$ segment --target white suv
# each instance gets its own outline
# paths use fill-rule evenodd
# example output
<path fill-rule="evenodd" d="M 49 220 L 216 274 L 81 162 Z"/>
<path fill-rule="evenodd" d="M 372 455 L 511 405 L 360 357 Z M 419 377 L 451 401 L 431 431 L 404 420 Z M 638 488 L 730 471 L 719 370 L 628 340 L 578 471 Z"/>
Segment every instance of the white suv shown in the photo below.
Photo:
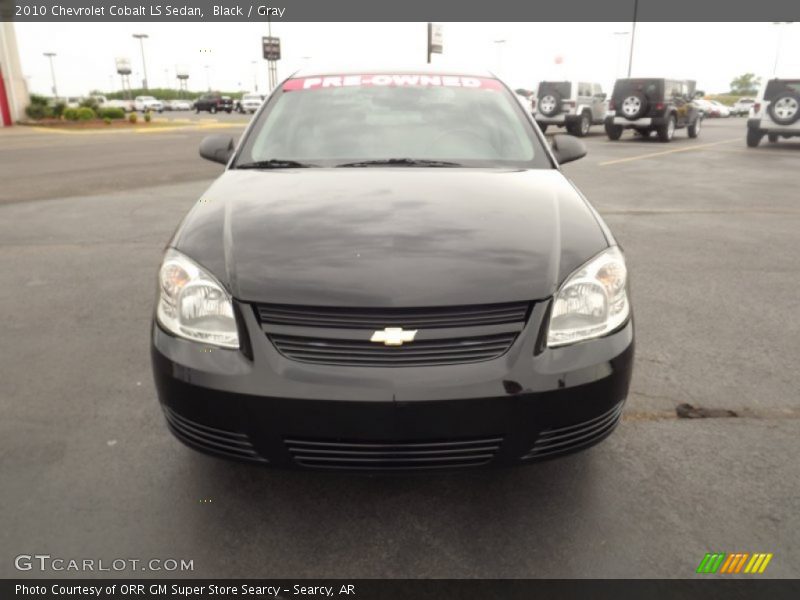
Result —
<path fill-rule="evenodd" d="M 155 111 L 160 113 L 164 111 L 164 106 L 162 102 L 151 96 L 139 96 L 134 99 L 134 110 L 142 112 Z"/>
<path fill-rule="evenodd" d="M 544 81 L 539 84 L 536 98 L 533 102 L 534 118 L 543 132 L 551 125 L 566 127 L 570 134 L 580 137 L 587 135 L 592 124 L 602 124 L 605 120 L 607 109 L 606 95 L 602 90 L 601 84 L 579 81 Z"/>
<path fill-rule="evenodd" d="M 777 142 L 780 136 L 786 138 L 800 136 L 800 79 L 771 79 L 764 84 L 753 104 L 747 126 L 747 145 L 751 147 L 757 147 L 766 134 L 770 142 Z"/>

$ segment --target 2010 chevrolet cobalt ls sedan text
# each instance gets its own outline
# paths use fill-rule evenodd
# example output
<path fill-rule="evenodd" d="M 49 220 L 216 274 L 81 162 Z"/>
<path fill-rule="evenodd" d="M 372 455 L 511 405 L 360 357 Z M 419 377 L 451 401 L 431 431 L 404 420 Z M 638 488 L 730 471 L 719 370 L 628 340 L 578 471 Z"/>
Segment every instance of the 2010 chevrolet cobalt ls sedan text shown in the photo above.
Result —
<path fill-rule="evenodd" d="M 600 217 L 558 167 L 585 154 L 582 142 L 569 136 L 555 135 L 551 147 L 511 91 L 492 75 L 405 72 L 296 74 L 278 87 L 261 108 L 235 149 L 232 139 L 217 135 L 204 139 L 200 155 L 228 166 L 192 209 L 169 243 L 158 277 L 158 295 L 152 331 L 152 364 L 159 396 L 170 430 L 190 447 L 218 455 L 274 465 L 330 469 L 433 469 L 530 462 L 586 448 L 606 437 L 618 423 L 631 377 L 634 337 L 624 256 Z"/>

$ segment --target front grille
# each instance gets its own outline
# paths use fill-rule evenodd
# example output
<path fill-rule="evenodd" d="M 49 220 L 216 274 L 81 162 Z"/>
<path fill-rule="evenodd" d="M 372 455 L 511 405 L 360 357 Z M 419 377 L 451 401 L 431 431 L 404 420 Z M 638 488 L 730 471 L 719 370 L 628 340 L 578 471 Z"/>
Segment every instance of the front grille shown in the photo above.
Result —
<path fill-rule="evenodd" d="M 295 463 L 304 467 L 325 469 L 378 470 L 409 470 L 476 467 L 490 462 L 494 457 L 504 438 L 497 436 L 454 441 L 404 442 L 348 442 L 302 439 L 286 439 L 285 444 Z"/>
<path fill-rule="evenodd" d="M 548 458 L 571 452 L 593 445 L 611 433 L 619 422 L 622 413 L 623 403 L 620 402 L 607 412 L 593 419 L 573 425 L 564 427 L 544 430 L 540 434 L 529 453 L 522 457 L 522 460 Z"/>
<path fill-rule="evenodd" d="M 186 444 L 218 455 L 250 461 L 265 463 L 267 460 L 258 454 L 246 434 L 214 428 L 189 419 L 178 414 L 165 405 L 164 412 L 169 427 L 173 434 Z"/>
<path fill-rule="evenodd" d="M 468 327 L 525 322 L 529 305 L 528 301 L 502 304 L 421 308 L 359 308 L 303 306 L 268 304 L 256 305 L 257 314 L 261 323 L 307 327 L 362 329 L 382 329 L 386 327 L 402 327 L 408 329 L 423 329 Z"/>
<path fill-rule="evenodd" d="M 496 335 L 467 338 L 456 338 L 414 342 L 395 347 L 358 340 L 326 339 L 277 335 L 269 335 L 270 339 L 281 354 L 294 360 L 319 364 L 351 366 L 407 366 L 429 366 L 455 364 L 489 360 L 500 356 L 506 352 L 516 337 L 516 332 Z"/>
<path fill-rule="evenodd" d="M 383 367 L 435 366 L 485 361 L 500 357 L 507 352 L 525 325 L 531 305 L 528 301 L 511 303 L 423 308 L 367 308 L 319 307 L 265 304 L 254 305 L 255 312 L 263 330 L 275 347 L 283 356 L 300 362 L 329 365 Z M 370 341 L 374 332 L 393 327 L 417 331 L 416 339 L 399 346 L 390 346 Z"/>

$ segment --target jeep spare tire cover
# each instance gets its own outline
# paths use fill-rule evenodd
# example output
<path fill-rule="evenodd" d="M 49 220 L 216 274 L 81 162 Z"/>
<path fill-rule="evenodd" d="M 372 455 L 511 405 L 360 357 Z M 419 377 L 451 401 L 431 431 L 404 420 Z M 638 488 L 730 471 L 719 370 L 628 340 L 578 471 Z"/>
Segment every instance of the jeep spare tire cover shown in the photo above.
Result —
<path fill-rule="evenodd" d="M 632 120 L 638 119 L 646 113 L 647 107 L 647 100 L 645 95 L 639 92 L 631 92 L 623 97 L 620 107 L 621 116 L 627 119 Z"/>
<path fill-rule="evenodd" d="M 770 103 L 769 110 L 770 115 L 773 121 L 781 125 L 791 125 L 800 118 L 800 95 L 790 92 L 783 92 L 775 97 L 773 101 Z"/>
<path fill-rule="evenodd" d="M 561 109 L 562 98 L 558 92 L 553 91 L 545 94 L 539 100 L 539 112 L 545 116 L 550 117 L 557 115 Z"/>

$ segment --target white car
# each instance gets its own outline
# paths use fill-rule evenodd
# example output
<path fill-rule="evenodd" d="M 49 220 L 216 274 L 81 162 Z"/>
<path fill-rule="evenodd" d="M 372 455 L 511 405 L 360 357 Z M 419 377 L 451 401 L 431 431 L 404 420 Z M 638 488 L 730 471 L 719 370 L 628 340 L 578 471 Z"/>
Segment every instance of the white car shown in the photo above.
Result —
<path fill-rule="evenodd" d="M 120 108 L 127 112 L 131 112 L 134 110 L 132 101 L 128 100 L 122 100 L 115 99 L 107 101 L 103 106 L 111 108 Z"/>
<path fill-rule="evenodd" d="M 246 94 L 242 96 L 240 103 L 240 112 L 255 113 L 258 109 L 263 104 L 263 100 L 261 96 L 257 94 Z"/>
<path fill-rule="evenodd" d="M 603 92 L 600 84 L 580 81 L 542 81 L 538 87 L 537 97 L 532 99 L 532 106 L 535 120 L 543 132 L 551 125 L 565 127 L 570 134 L 580 137 L 586 136 L 593 124 L 602 124 L 606 116 L 608 105 L 606 101 L 607 95 Z"/>
<path fill-rule="evenodd" d="M 191 110 L 192 106 L 191 102 L 187 100 L 181 99 L 174 99 L 176 100 L 167 101 L 164 106 L 165 110 L 178 111 Z"/>
<path fill-rule="evenodd" d="M 750 114 L 750 110 L 755 102 L 755 98 L 748 98 L 744 97 L 746 98 L 741 98 L 735 102 L 731 110 L 731 114 L 739 116 L 746 116 Z"/>
<path fill-rule="evenodd" d="M 731 116 L 730 107 L 714 99 L 711 103 L 713 107 L 711 116 L 714 116 L 722 118 L 726 118 Z"/>
<path fill-rule="evenodd" d="M 533 113 L 533 107 L 531 97 L 522 93 L 516 92 L 515 94 L 517 98 L 527 112 L 532 115 Z"/>
<path fill-rule="evenodd" d="M 713 105 L 711 101 L 701 98 L 695 98 L 692 102 L 698 108 L 700 112 L 704 117 L 709 116 L 713 109 Z"/>
<path fill-rule="evenodd" d="M 750 118 L 747 123 L 747 146 L 752 147 L 757 147 L 762 139 L 766 134 L 770 142 L 775 143 L 781 138 L 800 137 L 800 78 L 790 79 L 780 79 L 776 78 L 768 81 L 763 85 L 753 105 Z"/>
<path fill-rule="evenodd" d="M 164 106 L 162 102 L 151 96 L 139 96 L 134 99 L 134 110 L 141 112 L 153 111 L 156 112 L 163 112 Z"/>

